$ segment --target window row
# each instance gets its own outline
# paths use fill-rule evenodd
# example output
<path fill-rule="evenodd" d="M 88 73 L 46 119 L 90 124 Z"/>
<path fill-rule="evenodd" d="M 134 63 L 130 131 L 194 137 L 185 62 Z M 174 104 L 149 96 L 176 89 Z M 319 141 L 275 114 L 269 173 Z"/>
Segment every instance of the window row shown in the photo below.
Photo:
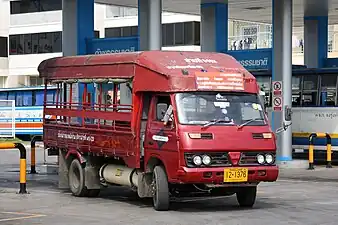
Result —
<path fill-rule="evenodd" d="M 294 75 L 292 78 L 292 105 L 295 107 L 301 107 L 326 106 L 328 107 L 333 106 L 338 106 L 337 90 L 338 86 L 337 80 L 337 75 L 331 74 L 333 75 L 327 74 L 329 75 Z M 272 84 L 271 77 L 267 76 L 258 76 L 256 78 L 261 87 L 266 93 L 266 102 L 270 107 L 271 103 L 272 95 L 271 88 Z"/>
<path fill-rule="evenodd" d="M 10 1 L 10 13 L 13 14 L 31 13 L 49 11 L 62 10 L 62 0 L 33 0 L 35 1 L 29 0 L 22 0 L 20 1 Z"/>
<path fill-rule="evenodd" d="M 8 38 L 6 37 L 0 37 L 0 57 L 8 57 Z"/>
<path fill-rule="evenodd" d="M 15 106 L 43 106 L 44 96 L 44 90 L 25 90 L 23 91 L 1 91 L 0 94 L 0 100 L 15 100 Z M 48 90 L 47 93 L 47 102 L 49 101 L 53 101 L 55 97 L 56 91 L 54 90 Z"/>
<path fill-rule="evenodd" d="M 200 45 L 200 22 L 183 22 L 179 23 L 174 23 L 162 24 L 162 46 L 171 46 L 194 45 Z M 110 38 L 129 37 L 138 35 L 138 26 L 131 26 L 127 27 L 107 28 L 105 30 L 105 37 Z"/>
<path fill-rule="evenodd" d="M 12 55 L 33 54 L 46 53 L 55 53 L 62 52 L 62 32 L 61 31 L 57 32 L 51 32 L 41 33 L 27 34 L 9 35 L 9 54 Z M 95 31 L 95 38 L 99 38 L 99 31 Z M 1 45 L 1 40 L 0 43 Z"/>

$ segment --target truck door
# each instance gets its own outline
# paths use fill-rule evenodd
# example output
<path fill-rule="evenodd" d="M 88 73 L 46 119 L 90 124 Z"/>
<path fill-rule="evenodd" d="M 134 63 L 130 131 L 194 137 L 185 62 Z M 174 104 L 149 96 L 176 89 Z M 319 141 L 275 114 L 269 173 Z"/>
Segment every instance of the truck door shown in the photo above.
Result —
<path fill-rule="evenodd" d="M 165 126 L 163 119 L 166 112 L 168 108 L 171 104 L 171 100 L 169 95 L 157 95 L 152 98 L 151 102 L 151 106 L 149 112 L 147 128 L 145 138 L 144 145 L 145 155 L 150 154 L 154 154 L 158 155 L 168 163 L 174 163 L 178 164 L 178 152 L 177 145 L 176 128 L 173 117 Z"/>

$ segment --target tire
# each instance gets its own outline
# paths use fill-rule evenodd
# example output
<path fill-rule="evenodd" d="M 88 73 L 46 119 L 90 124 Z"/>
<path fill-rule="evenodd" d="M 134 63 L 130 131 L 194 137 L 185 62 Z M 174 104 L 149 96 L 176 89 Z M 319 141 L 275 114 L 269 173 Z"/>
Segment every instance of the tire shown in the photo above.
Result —
<path fill-rule="evenodd" d="M 247 208 L 252 208 L 255 203 L 256 199 L 257 189 L 256 185 L 255 187 L 247 187 L 243 188 L 239 191 L 236 193 L 238 204 L 239 202 L 240 207 Z"/>
<path fill-rule="evenodd" d="M 68 177 L 69 183 L 69 187 L 73 195 L 78 197 L 82 197 L 86 196 L 87 192 L 87 190 L 85 186 L 85 182 L 84 169 L 81 165 L 78 159 L 73 159 L 73 160 L 69 168 Z"/>
<path fill-rule="evenodd" d="M 153 177 L 154 192 L 153 195 L 153 205 L 155 210 L 158 211 L 165 211 L 169 210 L 169 206 L 170 202 L 169 199 L 169 195 L 168 180 L 167 175 L 163 166 L 157 166 L 154 168 Z"/>

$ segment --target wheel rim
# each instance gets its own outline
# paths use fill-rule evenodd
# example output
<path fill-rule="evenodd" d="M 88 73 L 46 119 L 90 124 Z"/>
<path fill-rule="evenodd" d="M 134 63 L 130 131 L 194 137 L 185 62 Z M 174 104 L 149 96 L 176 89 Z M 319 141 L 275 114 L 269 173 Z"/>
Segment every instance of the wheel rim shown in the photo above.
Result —
<path fill-rule="evenodd" d="M 77 190 L 79 188 L 80 184 L 80 172 L 78 168 L 73 168 L 73 173 L 72 173 L 70 178 L 71 178 L 72 187 Z"/>

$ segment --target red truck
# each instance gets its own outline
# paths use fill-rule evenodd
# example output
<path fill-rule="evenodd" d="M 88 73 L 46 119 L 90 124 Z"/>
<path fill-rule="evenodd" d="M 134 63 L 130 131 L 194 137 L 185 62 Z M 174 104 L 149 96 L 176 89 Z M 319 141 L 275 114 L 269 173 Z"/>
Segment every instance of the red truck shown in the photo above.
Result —
<path fill-rule="evenodd" d="M 256 199 L 257 185 L 261 182 L 275 182 L 278 176 L 278 167 L 275 162 L 276 154 L 275 136 L 271 129 L 259 95 L 260 91 L 255 78 L 231 56 L 219 53 L 162 51 L 146 51 L 142 52 L 64 57 L 53 58 L 43 61 L 38 68 L 41 77 L 45 79 L 46 85 L 51 83 L 56 86 L 58 91 L 53 102 L 48 102 L 45 95 L 43 131 L 45 148 L 59 155 L 59 188 L 69 188 L 74 196 L 98 197 L 101 188 L 110 185 L 128 186 L 137 193 L 140 198 L 153 198 L 154 210 L 168 210 L 171 197 L 219 196 L 227 196 L 236 194 L 240 207 L 252 207 Z"/>

